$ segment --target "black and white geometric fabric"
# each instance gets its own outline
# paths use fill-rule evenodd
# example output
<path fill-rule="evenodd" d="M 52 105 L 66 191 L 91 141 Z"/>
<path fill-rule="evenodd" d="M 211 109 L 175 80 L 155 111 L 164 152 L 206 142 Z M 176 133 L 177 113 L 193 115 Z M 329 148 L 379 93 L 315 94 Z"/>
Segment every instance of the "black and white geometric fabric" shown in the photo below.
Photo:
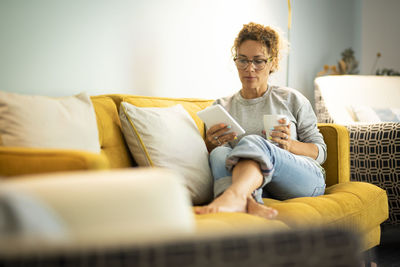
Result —
<path fill-rule="evenodd" d="M 350 173 L 352 181 L 357 181 L 368 182 L 378 186 L 387 192 L 389 204 L 389 219 L 383 224 L 396 225 L 400 225 L 400 129 L 400 123 L 392 122 L 384 122 L 380 123 L 343 125 L 348 129 L 350 136 Z M 319 123 L 336 123 L 330 115 L 325 105 L 325 102 L 317 86 L 315 88 L 315 101 L 316 113 Z"/>
<path fill-rule="evenodd" d="M 319 88 L 316 87 L 314 91 L 315 103 L 315 110 L 318 120 L 319 123 L 335 123 L 334 119 L 331 117 L 329 113 L 324 100 L 319 89 Z"/>
<path fill-rule="evenodd" d="M 389 204 L 389 219 L 384 223 L 395 225 L 400 225 L 400 123 L 387 123 L 383 123 L 360 125 L 350 125 L 346 126 L 350 134 L 350 156 L 351 180 L 356 181 L 362 181 L 371 183 L 380 187 L 387 192 Z"/>

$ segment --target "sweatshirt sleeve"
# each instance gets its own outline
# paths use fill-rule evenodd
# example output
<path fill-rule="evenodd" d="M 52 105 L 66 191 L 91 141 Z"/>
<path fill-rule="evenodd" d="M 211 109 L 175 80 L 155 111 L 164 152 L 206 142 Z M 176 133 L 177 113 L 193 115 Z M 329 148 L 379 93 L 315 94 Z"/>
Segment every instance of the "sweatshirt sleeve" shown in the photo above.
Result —
<path fill-rule="evenodd" d="M 307 143 L 311 143 L 315 144 L 318 148 L 318 155 L 316 161 L 320 164 L 324 163 L 326 159 L 327 152 L 327 148 L 322 135 L 319 131 L 317 124 L 317 118 L 315 114 L 309 101 L 307 99 L 300 107 L 297 113 L 297 133 L 299 141 Z"/>

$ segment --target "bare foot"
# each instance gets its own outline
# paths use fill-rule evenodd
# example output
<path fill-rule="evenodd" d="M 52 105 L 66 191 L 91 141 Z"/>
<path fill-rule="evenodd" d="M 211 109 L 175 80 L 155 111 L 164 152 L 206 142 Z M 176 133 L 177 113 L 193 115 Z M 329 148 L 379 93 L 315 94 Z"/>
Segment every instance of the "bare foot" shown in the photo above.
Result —
<path fill-rule="evenodd" d="M 233 192 L 228 189 L 221 195 L 212 201 L 209 205 L 205 206 L 197 207 L 194 208 L 196 214 L 204 214 L 222 212 L 246 212 L 246 209 L 247 201 L 245 196 L 241 197 L 239 197 L 233 193 Z"/>
<path fill-rule="evenodd" d="M 278 211 L 277 210 L 270 207 L 268 207 L 255 201 L 253 197 L 249 196 L 247 199 L 247 213 L 261 217 L 268 219 L 273 219 L 278 215 Z"/>

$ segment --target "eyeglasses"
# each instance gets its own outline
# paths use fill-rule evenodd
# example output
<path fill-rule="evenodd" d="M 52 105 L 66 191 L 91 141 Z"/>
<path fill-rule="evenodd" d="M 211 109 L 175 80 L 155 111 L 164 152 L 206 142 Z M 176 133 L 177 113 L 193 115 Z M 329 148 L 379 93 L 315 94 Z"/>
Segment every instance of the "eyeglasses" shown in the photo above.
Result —
<path fill-rule="evenodd" d="M 234 58 L 237 68 L 242 70 L 247 69 L 247 68 L 251 62 L 255 70 L 263 70 L 265 67 L 266 63 L 270 62 L 272 59 L 271 57 L 267 59 L 256 59 L 250 60 L 243 58 Z"/>

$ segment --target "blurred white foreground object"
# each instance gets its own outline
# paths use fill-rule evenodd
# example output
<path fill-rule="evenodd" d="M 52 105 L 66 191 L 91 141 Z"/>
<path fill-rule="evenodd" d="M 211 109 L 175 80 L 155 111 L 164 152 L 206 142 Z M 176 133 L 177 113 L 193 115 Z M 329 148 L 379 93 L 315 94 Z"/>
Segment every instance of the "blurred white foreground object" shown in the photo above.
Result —
<path fill-rule="evenodd" d="M 194 231 L 194 217 L 188 192 L 182 181 L 182 177 L 174 172 L 165 169 L 153 168 L 137 168 L 133 169 L 86 172 L 74 172 L 24 176 L 2 181 L 0 185 L 0 199 L 4 200 L 2 207 L 7 207 L 8 211 L 2 210 L 2 222 L 4 231 L 4 222 L 11 218 L 4 218 L 12 213 L 15 229 L 7 232 L 7 243 L 12 242 L 16 245 L 15 250 L 20 245 L 26 249 L 30 250 L 28 243 L 20 242 L 26 233 L 36 232 L 36 237 L 37 245 L 55 242 L 64 246 L 75 245 L 84 247 L 88 246 L 119 245 L 126 243 L 132 244 L 145 241 L 154 241 L 166 239 Z M 1 237 L 0 249 L 11 249 Z M 42 219 L 44 227 L 17 227 L 25 225 L 39 225 Z M 32 213 L 32 207 L 41 213 Z M 6 198 L 10 193 L 15 196 Z"/>

